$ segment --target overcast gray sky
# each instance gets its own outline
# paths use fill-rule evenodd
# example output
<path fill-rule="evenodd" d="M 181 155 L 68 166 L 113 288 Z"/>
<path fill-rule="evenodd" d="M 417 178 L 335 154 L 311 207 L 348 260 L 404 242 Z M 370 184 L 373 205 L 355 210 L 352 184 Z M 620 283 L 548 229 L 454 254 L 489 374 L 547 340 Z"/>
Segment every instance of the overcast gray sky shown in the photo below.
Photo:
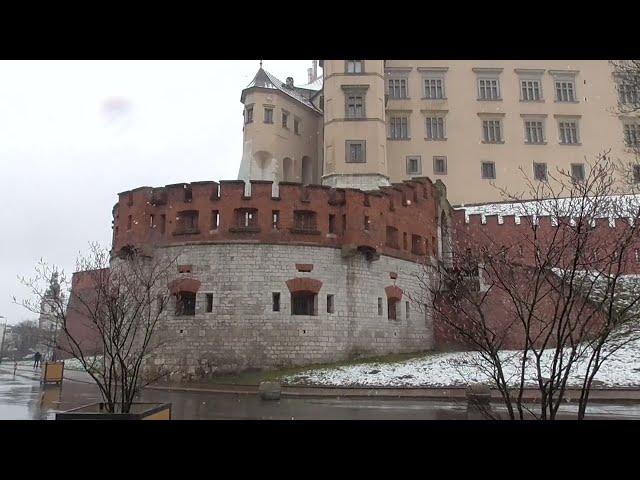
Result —
<path fill-rule="evenodd" d="M 246 61 L 0 61 L 0 70 L 0 214 L 0 313 L 11 324 L 36 317 L 12 302 L 11 295 L 24 299 L 28 292 L 17 280 L 17 275 L 31 275 L 39 259 L 62 266 L 69 273 L 73 271 L 78 253 L 87 251 L 88 242 L 96 241 L 110 247 L 111 233 L 111 211 L 119 192 L 140 186 L 160 186 L 172 183 L 236 178 L 242 151 L 242 118 L 241 91 L 252 79 L 259 67 L 258 60 Z M 307 70 L 312 61 L 286 61 L 264 60 L 264 68 L 282 80 L 290 75 L 298 86 L 307 83 Z"/>

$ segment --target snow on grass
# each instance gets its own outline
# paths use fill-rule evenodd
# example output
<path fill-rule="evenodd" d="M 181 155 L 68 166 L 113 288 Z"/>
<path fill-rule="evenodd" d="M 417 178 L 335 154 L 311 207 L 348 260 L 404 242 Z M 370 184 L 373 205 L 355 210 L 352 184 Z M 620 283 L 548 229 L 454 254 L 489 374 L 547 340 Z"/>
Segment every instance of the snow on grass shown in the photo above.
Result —
<path fill-rule="evenodd" d="M 86 371 L 79 359 L 73 358 L 64 360 L 65 365 L 64 366 L 65 369 L 75 370 L 82 371 Z M 96 365 L 101 360 L 101 356 L 97 356 L 93 357 L 84 357 L 87 364 L 91 365 L 95 363 Z"/>
<path fill-rule="evenodd" d="M 389 363 L 378 362 L 349 366 L 308 370 L 297 374 L 284 377 L 283 381 L 291 385 L 297 384 L 334 386 L 435 387 L 462 386 L 472 383 L 482 383 L 491 382 L 490 377 L 477 366 L 479 362 L 479 354 L 475 352 L 452 352 L 431 354 L 405 361 Z M 640 340 L 628 344 L 616 352 L 604 363 L 595 378 L 603 386 L 640 386 Z M 508 382 L 515 386 L 519 380 L 520 371 L 519 364 L 521 351 L 502 351 L 501 358 Z M 573 367 L 573 371 L 568 382 L 570 386 L 581 386 L 587 363 L 582 362 Z M 537 375 L 531 355 L 525 372 L 526 384 L 532 386 L 537 385 Z M 543 355 L 542 365 L 549 365 L 553 354 L 553 350 L 546 350 Z M 544 377 L 549 372 L 543 372 Z"/>

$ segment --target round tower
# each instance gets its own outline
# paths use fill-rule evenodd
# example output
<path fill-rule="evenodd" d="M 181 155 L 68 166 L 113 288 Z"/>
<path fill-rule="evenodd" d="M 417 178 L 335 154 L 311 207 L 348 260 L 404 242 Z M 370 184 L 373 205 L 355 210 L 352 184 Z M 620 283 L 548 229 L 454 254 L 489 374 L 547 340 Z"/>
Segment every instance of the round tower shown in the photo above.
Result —
<path fill-rule="evenodd" d="M 336 187 L 349 187 L 367 190 L 390 184 L 388 175 L 386 155 L 385 100 L 384 60 L 324 60 L 322 64 L 324 79 L 324 172 L 322 184 Z"/>

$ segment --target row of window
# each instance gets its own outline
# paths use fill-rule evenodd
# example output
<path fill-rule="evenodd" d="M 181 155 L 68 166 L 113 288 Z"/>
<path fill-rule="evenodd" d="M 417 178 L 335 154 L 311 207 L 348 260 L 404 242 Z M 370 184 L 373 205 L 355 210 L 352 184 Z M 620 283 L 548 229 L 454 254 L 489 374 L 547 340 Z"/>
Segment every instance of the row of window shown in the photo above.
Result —
<path fill-rule="evenodd" d="M 523 120 L 525 144 L 546 144 L 546 137 L 544 129 L 545 123 L 543 118 L 533 118 Z M 560 118 L 558 122 L 558 138 L 560 144 L 579 144 L 579 118 Z M 397 115 L 392 114 L 389 119 L 388 140 L 410 140 L 409 114 Z M 441 115 L 427 116 L 425 120 L 425 139 L 430 141 L 447 140 L 445 117 Z M 504 143 L 502 119 L 498 118 L 488 119 L 481 120 L 482 133 L 482 142 L 487 143 Z M 631 141 L 636 146 L 640 135 L 640 124 L 625 124 L 624 136 L 628 145 Z"/>
<path fill-rule="evenodd" d="M 318 316 L 318 296 L 314 292 L 291 292 L 291 315 Z M 196 294 L 191 292 L 181 292 L 177 295 L 176 304 L 175 315 L 180 316 L 193 316 L 196 312 Z M 387 302 L 387 311 L 388 319 L 393 320 L 397 320 L 400 301 L 396 299 L 389 298 Z M 272 292 L 272 312 L 281 312 L 281 292 Z M 331 314 L 335 313 L 335 294 L 328 294 L 326 297 L 326 313 Z M 205 313 L 213 313 L 213 293 L 205 293 Z M 378 315 L 383 316 L 383 298 L 378 296 Z M 410 320 L 410 301 L 405 302 L 405 319 Z"/>
<path fill-rule="evenodd" d="M 483 73 L 477 77 L 477 99 L 481 101 L 491 101 L 502 100 L 500 84 L 499 73 L 491 74 Z M 555 75 L 554 86 L 555 102 L 577 103 L 575 74 L 569 73 Z M 520 101 L 527 102 L 544 102 L 541 74 L 530 74 L 520 80 Z M 422 93 L 424 99 L 446 99 L 445 78 L 444 72 L 434 72 L 423 75 Z M 408 77 L 399 75 L 394 72 L 392 78 L 387 79 L 387 92 L 390 99 L 409 99 Z"/>
<path fill-rule="evenodd" d="M 234 210 L 234 224 L 230 227 L 230 231 L 259 232 L 258 216 L 258 209 L 250 208 L 240 208 Z M 294 221 L 292 233 L 304 233 L 317 234 L 317 213 L 313 211 L 297 210 L 294 213 Z M 178 212 L 176 219 L 176 234 L 195 234 L 200 233 L 199 226 L 199 211 L 195 210 Z M 159 215 L 149 214 L 149 227 L 158 229 L 164 235 L 166 226 L 166 214 Z M 217 230 L 221 224 L 221 217 L 218 210 L 212 210 L 210 220 L 211 230 Z M 328 221 L 328 234 L 338 234 L 336 214 L 329 214 Z M 280 210 L 273 210 L 271 214 L 271 223 L 274 230 L 280 230 Z M 363 230 L 369 231 L 372 224 L 370 217 L 365 215 L 363 221 Z M 341 233 L 345 233 L 347 226 L 347 215 L 342 215 Z M 128 215 L 127 230 L 132 230 L 132 215 Z M 414 253 L 421 253 L 421 248 L 414 248 Z M 413 202 L 417 201 L 416 195 Z M 405 250 L 407 248 L 405 239 Z"/>
<path fill-rule="evenodd" d="M 268 106 L 264 106 L 263 123 L 272 124 L 274 123 L 274 107 Z M 282 128 L 289 129 L 289 123 L 290 113 L 282 108 L 281 115 L 281 124 Z M 246 107 L 244 112 L 245 120 L 245 124 L 252 123 L 253 121 L 253 106 L 251 105 Z M 299 135 L 301 130 L 301 120 L 294 116 L 293 125 L 294 133 Z"/>

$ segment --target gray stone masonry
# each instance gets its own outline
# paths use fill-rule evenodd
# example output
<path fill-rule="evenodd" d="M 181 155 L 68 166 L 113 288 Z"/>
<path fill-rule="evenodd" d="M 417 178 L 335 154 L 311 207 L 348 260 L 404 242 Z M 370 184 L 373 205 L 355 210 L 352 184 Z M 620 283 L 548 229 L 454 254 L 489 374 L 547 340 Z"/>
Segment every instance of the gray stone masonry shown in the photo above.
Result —
<path fill-rule="evenodd" d="M 433 332 L 431 319 L 420 305 L 412 303 L 406 293 L 420 294 L 417 276 L 422 275 L 423 267 L 414 263 L 385 256 L 369 263 L 360 252 L 343 259 L 340 250 L 326 247 L 253 244 L 212 244 L 163 248 L 169 256 L 180 254 L 178 263 L 193 265 L 191 274 L 176 274 L 176 278 L 195 278 L 201 282 L 196 299 L 196 315 L 178 317 L 172 304 L 162 319 L 162 328 L 169 341 L 155 355 L 151 363 L 156 366 L 165 365 L 177 378 L 203 379 L 214 373 L 308 365 L 386 354 L 429 350 L 433 347 Z M 317 297 L 317 316 L 291 315 L 291 295 L 285 281 L 296 278 L 311 278 L 323 282 Z M 397 320 L 388 320 L 385 287 L 396 285 L 405 292 L 398 306 Z M 271 295 L 280 292 L 280 311 L 273 311 Z M 312 272 L 298 272 L 295 263 L 313 264 Z M 206 293 L 213 294 L 213 312 L 206 312 Z M 334 313 L 327 313 L 327 295 L 334 295 Z M 378 298 L 382 299 L 382 316 L 378 312 Z M 398 272 L 397 280 L 390 279 L 390 272 Z M 405 308 L 409 301 L 409 319 Z"/>

